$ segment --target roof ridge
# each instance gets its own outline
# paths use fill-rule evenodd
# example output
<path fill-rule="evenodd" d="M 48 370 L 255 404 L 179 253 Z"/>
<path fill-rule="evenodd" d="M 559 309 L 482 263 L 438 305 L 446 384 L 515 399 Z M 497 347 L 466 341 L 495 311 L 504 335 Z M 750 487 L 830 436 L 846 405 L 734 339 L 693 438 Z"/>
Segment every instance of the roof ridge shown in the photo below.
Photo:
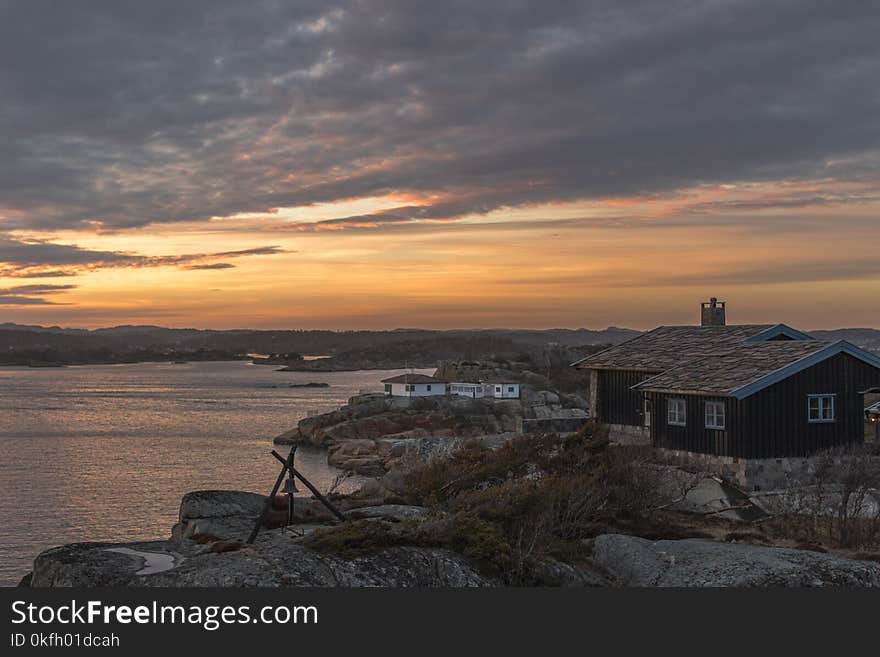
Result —
<path fill-rule="evenodd" d="M 588 355 L 574 362 L 569 364 L 569 367 L 573 367 L 588 359 L 598 356 L 611 350 L 630 343 L 665 327 L 661 325 L 620 342 L 609 346 L 597 352 Z"/>

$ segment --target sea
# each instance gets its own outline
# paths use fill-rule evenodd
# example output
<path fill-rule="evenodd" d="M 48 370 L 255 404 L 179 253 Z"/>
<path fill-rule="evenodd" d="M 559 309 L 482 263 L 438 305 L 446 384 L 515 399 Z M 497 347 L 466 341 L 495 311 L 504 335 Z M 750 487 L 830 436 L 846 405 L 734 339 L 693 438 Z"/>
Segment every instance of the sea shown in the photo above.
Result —
<path fill-rule="evenodd" d="M 44 549 L 66 543 L 86 541 L 120 541 L 167 538 L 177 518 L 180 499 L 188 490 L 227 489 L 269 493 L 280 468 L 271 454 L 273 437 L 290 429 L 305 416 L 334 410 L 358 393 L 382 391 L 380 380 L 399 371 L 368 371 L 321 373 L 276 371 L 276 366 L 234 362 L 151 363 L 50 368 L 0 367 L 0 586 L 14 586 L 31 568 L 33 558 Z M 320 490 L 351 490 L 363 482 L 359 477 L 344 478 L 337 469 L 328 465 L 324 449 L 299 447 L 295 466 Z M 327 383 L 329 387 L 290 387 L 308 382 Z"/>

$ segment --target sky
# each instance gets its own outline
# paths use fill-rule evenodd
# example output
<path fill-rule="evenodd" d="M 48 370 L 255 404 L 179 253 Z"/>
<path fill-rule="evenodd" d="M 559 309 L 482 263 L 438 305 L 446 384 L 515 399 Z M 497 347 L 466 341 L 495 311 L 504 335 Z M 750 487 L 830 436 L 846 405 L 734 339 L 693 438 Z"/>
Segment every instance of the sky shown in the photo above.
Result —
<path fill-rule="evenodd" d="M 458 1 L 383 0 L 339 2 L 110 0 L 79 3 L 0 1 L 0 321 L 86 327 L 132 324 L 218 328 L 285 328 L 649 327 L 698 321 L 699 302 L 713 296 L 727 300 L 730 323 L 784 322 L 807 329 L 880 325 L 880 3 L 836 0 Z"/>

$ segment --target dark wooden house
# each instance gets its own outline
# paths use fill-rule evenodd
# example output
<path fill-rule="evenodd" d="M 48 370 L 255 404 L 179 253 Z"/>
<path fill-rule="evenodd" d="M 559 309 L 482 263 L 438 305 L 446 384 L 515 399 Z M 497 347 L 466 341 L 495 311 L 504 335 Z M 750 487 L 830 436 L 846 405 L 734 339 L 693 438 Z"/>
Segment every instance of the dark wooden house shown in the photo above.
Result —
<path fill-rule="evenodd" d="M 823 342 L 785 325 L 726 325 L 724 304 L 713 300 L 702 306 L 702 325 L 661 327 L 574 363 L 576 367 L 590 371 L 590 415 L 610 426 L 613 439 L 649 443 L 661 448 L 728 457 L 754 459 L 804 456 L 833 446 L 861 442 L 864 438 L 864 392 L 880 383 L 880 358 L 847 342 Z"/>

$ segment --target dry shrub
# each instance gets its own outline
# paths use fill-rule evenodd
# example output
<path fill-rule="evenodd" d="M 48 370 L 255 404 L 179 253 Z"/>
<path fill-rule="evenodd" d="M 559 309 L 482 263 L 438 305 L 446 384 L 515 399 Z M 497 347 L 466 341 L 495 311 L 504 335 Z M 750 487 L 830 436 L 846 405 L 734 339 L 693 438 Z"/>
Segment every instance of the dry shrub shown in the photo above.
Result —
<path fill-rule="evenodd" d="M 577 434 L 566 437 L 550 434 L 517 438 L 494 450 L 471 442 L 455 453 L 412 470 L 405 477 L 405 496 L 410 503 L 427 504 L 450 515 L 452 520 L 443 526 L 440 543 L 472 558 L 481 568 L 511 584 L 529 581 L 531 564 L 537 559 L 560 552 L 570 553 L 573 544 L 596 533 L 594 528 L 644 519 L 664 501 L 659 498 L 658 469 L 646 466 L 647 453 L 609 447 L 605 430 L 593 423 Z"/>
<path fill-rule="evenodd" d="M 358 521 L 316 531 L 303 541 L 311 548 L 349 556 L 399 545 L 446 547 L 468 557 L 482 573 L 511 585 L 535 583 L 536 564 L 549 557 L 571 562 L 584 558 L 589 551 L 582 541 L 604 531 L 638 528 L 657 531 L 654 515 L 680 493 L 663 481 L 667 470 L 652 463 L 649 449 L 610 447 L 603 427 L 589 423 L 580 433 L 564 437 L 552 434 L 515 438 L 495 450 L 470 441 L 454 452 L 414 466 L 404 476 L 402 495 L 407 502 L 432 507 L 431 519 L 415 522 Z"/>
<path fill-rule="evenodd" d="M 770 525 L 781 535 L 808 543 L 823 543 L 834 547 L 849 548 L 880 548 L 880 454 L 877 446 L 864 445 L 831 449 L 818 456 L 814 468 L 809 472 L 793 476 L 779 500 L 776 516 Z"/>

